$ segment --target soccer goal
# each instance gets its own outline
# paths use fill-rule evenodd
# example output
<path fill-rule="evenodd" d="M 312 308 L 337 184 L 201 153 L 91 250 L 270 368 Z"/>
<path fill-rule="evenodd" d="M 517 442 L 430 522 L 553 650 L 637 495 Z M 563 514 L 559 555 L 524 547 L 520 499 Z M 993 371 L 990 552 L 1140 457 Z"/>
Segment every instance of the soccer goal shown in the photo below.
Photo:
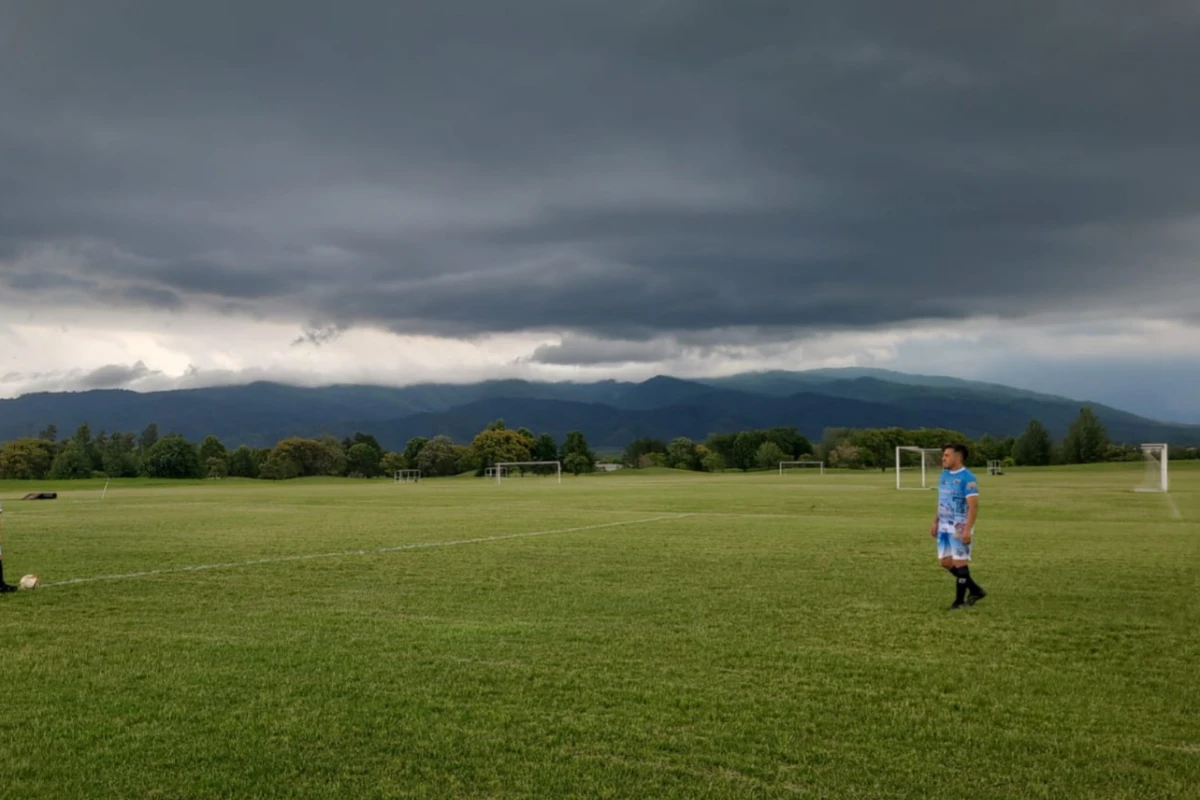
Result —
<path fill-rule="evenodd" d="M 523 471 L 526 468 L 534 468 L 543 467 L 548 468 L 553 467 L 556 474 L 558 483 L 562 484 L 562 465 L 560 461 L 529 461 L 527 462 L 505 462 L 497 463 L 494 468 L 496 470 L 495 477 L 498 484 L 502 482 L 504 477 L 509 476 L 513 468 L 517 468 Z"/>
<path fill-rule="evenodd" d="M 507 467 L 501 466 L 494 466 L 485 468 L 484 473 L 486 478 L 501 478 L 507 475 L 508 471 Z"/>
<path fill-rule="evenodd" d="M 987 474 L 995 476 L 1003 475 L 1002 462 L 999 460 L 989 460 L 987 463 Z"/>
<path fill-rule="evenodd" d="M 779 463 L 779 474 L 783 477 L 785 469 L 798 469 L 812 472 L 814 471 L 821 475 L 824 475 L 824 461 L 803 460 L 799 461 L 784 461 Z"/>
<path fill-rule="evenodd" d="M 1144 466 L 1144 475 L 1142 483 L 1133 490 L 1139 492 L 1167 492 L 1169 488 L 1168 444 L 1164 443 L 1141 444 Z"/>
<path fill-rule="evenodd" d="M 901 490 L 923 490 L 930 489 L 941 470 L 941 448 L 924 448 L 913 446 L 897 446 L 895 453 L 896 489 Z"/>
<path fill-rule="evenodd" d="M 394 475 L 394 481 L 398 483 L 414 483 L 419 482 L 421 475 L 421 471 L 417 469 L 407 469 L 403 470 L 397 470 Z"/>

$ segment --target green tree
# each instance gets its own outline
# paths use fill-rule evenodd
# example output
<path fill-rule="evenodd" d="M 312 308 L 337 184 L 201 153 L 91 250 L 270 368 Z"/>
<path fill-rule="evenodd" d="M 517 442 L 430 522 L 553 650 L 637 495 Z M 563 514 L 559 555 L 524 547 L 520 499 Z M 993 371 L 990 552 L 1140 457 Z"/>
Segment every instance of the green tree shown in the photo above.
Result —
<path fill-rule="evenodd" d="M 532 461 L 531 447 L 535 442 L 518 432 L 500 427 L 493 427 L 494 423 L 476 436 L 471 445 L 474 468 L 480 476 L 489 468 L 501 462 Z"/>
<path fill-rule="evenodd" d="M 591 449 L 584 434 L 579 430 L 568 431 L 562 449 L 562 458 L 563 468 L 578 474 L 582 472 L 593 472 L 596 459 L 595 453 Z M 579 457 L 572 461 L 573 467 L 567 467 L 567 459 L 573 456 Z"/>
<path fill-rule="evenodd" d="M 743 431 L 737 434 L 733 444 L 733 463 L 736 468 L 745 471 L 753 469 L 758 465 L 758 449 L 767 441 L 764 431 Z"/>
<path fill-rule="evenodd" d="M 532 454 L 533 460 L 542 461 L 554 461 L 558 459 L 558 446 L 551 434 L 543 433 L 536 438 Z"/>
<path fill-rule="evenodd" d="M 79 441 L 69 439 L 53 460 L 48 477 L 56 479 L 80 479 L 92 477 L 93 465 L 91 459 Z"/>
<path fill-rule="evenodd" d="M 123 434 L 119 432 L 113 432 L 108 438 L 101 452 L 101 469 L 109 478 L 136 477 L 139 471 L 139 466 L 133 450 L 134 443 L 132 434 Z"/>
<path fill-rule="evenodd" d="M 406 445 L 403 455 L 408 468 L 417 469 L 419 457 L 422 450 L 429 440 L 423 437 L 416 437 L 409 440 Z"/>
<path fill-rule="evenodd" d="M 223 479 L 227 477 L 229 473 L 229 467 L 227 458 L 222 456 L 210 456 L 205 463 L 207 477 L 211 479 Z"/>
<path fill-rule="evenodd" d="M 1109 438 L 1105 427 L 1090 407 L 1083 407 L 1070 427 L 1063 443 L 1063 458 L 1066 463 L 1092 463 L 1104 460 L 1109 446 Z"/>
<path fill-rule="evenodd" d="M 727 467 L 736 464 L 734 450 L 737 434 L 721 433 L 710 434 L 705 444 L 710 453 L 715 453 L 721 456 L 723 464 Z"/>
<path fill-rule="evenodd" d="M 96 443 L 92 437 L 90 426 L 86 423 L 82 423 L 77 429 L 70 442 L 78 447 L 84 455 L 89 465 L 89 474 L 100 469 L 102 465 L 100 454 Z"/>
<path fill-rule="evenodd" d="M 674 469 L 697 470 L 700 466 L 700 458 L 697 451 L 697 446 L 692 440 L 685 437 L 679 437 L 672 440 L 667 447 L 667 466 Z"/>
<path fill-rule="evenodd" d="M 143 453 L 148 452 L 159 439 L 159 433 L 157 423 L 150 423 L 144 429 L 139 438 L 138 449 Z"/>
<path fill-rule="evenodd" d="M 277 448 L 271 451 L 258 470 L 259 477 L 268 480 L 288 480 L 301 477 L 302 473 L 302 465 L 298 459 L 295 449 L 291 448 L 281 450 Z"/>
<path fill-rule="evenodd" d="M 199 456 L 204 463 L 213 458 L 227 459 L 228 453 L 224 444 L 214 435 L 208 435 L 202 442 L 199 449 Z"/>
<path fill-rule="evenodd" d="M 709 452 L 702 458 L 702 466 L 704 471 L 712 473 L 724 472 L 726 466 L 724 457 L 718 452 Z"/>
<path fill-rule="evenodd" d="M 408 463 L 401 453 L 391 452 L 386 452 L 380 462 L 380 468 L 384 475 L 388 477 L 394 477 L 396 472 L 402 470 L 409 469 Z"/>
<path fill-rule="evenodd" d="M 645 437 L 641 437 L 630 443 L 625 449 L 623 457 L 624 463 L 632 467 L 639 468 L 648 462 L 643 458 L 652 453 L 667 453 L 667 444 L 661 441 Z"/>
<path fill-rule="evenodd" d="M 53 424 L 50 424 L 38 434 L 38 438 L 50 443 L 55 443 L 57 440 L 57 426 Z"/>
<path fill-rule="evenodd" d="M 579 452 L 573 452 L 565 455 L 563 462 L 563 469 L 571 474 L 578 475 L 594 471 L 594 459 L 589 459 L 586 454 Z"/>
<path fill-rule="evenodd" d="M 259 462 L 253 450 L 246 445 L 241 445 L 228 456 L 228 473 L 230 477 L 253 478 L 259 477 Z"/>
<path fill-rule="evenodd" d="M 346 454 L 346 471 L 348 475 L 370 478 L 380 475 L 381 452 L 366 442 L 359 442 L 351 445 Z"/>
<path fill-rule="evenodd" d="M 775 443 L 785 455 L 785 460 L 795 459 L 812 452 L 812 446 L 806 437 L 799 433 L 795 427 L 777 427 L 766 430 L 765 434 L 766 440 Z"/>
<path fill-rule="evenodd" d="M 48 476 L 54 459 L 51 441 L 44 438 L 26 438 L 7 442 L 0 451 L 0 478 L 19 480 L 39 480 Z"/>
<path fill-rule="evenodd" d="M 417 460 L 417 469 L 420 469 L 423 477 L 450 476 L 456 474 L 459 455 L 452 440 L 448 436 L 438 435 L 429 440 L 421 447 Z"/>
<path fill-rule="evenodd" d="M 1048 430 L 1039 420 L 1033 419 L 1029 423 L 1025 431 L 1015 440 L 1012 451 L 1012 458 L 1017 466 L 1045 466 L 1051 463 L 1053 450 L 1052 443 Z"/>
<path fill-rule="evenodd" d="M 789 460 L 789 454 L 785 453 L 779 445 L 773 441 L 766 441 L 761 444 L 756 452 L 756 462 L 759 467 L 763 469 L 778 469 L 781 461 Z"/>
<path fill-rule="evenodd" d="M 199 478 L 204 475 L 204 470 L 197 447 L 180 435 L 172 434 L 157 440 L 147 452 L 143 461 L 143 467 L 147 475 L 152 478 L 169 478 L 174 479 Z"/>

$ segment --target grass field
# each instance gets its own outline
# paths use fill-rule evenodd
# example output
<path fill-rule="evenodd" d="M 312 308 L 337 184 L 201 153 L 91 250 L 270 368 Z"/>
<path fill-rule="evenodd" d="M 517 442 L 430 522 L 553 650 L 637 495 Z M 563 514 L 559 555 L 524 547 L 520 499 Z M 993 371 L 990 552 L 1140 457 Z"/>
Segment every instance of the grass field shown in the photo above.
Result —
<path fill-rule="evenodd" d="M 1200 796 L 1200 468 L 1179 464 L 1170 496 L 1129 492 L 1142 474 L 1108 466 L 985 476 L 973 574 L 991 593 L 976 609 L 949 613 L 953 580 L 934 564 L 932 492 L 896 492 L 891 474 L 706 476 L 666 473 L 489 482 L 452 478 L 411 485 L 360 481 L 113 483 L 102 501 L 99 484 L 0 484 L 6 578 L 37 571 L 46 586 L 0 598 L 0 796 L 25 798 L 478 797 L 1176 798 Z M 58 501 L 25 504 L 15 499 L 31 488 L 60 490 Z"/>

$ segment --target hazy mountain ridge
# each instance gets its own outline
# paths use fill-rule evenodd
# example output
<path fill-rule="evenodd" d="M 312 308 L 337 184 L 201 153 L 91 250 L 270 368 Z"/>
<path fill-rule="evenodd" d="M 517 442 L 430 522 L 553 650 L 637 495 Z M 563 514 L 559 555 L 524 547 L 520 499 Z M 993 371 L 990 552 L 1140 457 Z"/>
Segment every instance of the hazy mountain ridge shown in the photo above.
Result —
<path fill-rule="evenodd" d="M 270 383 L 146 393 L 118 390 L 32 394 L 0 402 L 0 441 L 34 435 L 52 422 L 64 437 L 85 421 L 95 431 L 138 431 L 154 421 L 162 433 L 175 430 L 195 440 L 212 433 L 228 444 L 270 445 L 287 436 L 348 435 L 358 430 L 373 433 L 387 447 L 400 448 L 408 438 L 444 433 L 464 442 L 495 418 L 562 438 L 568 430 L 582 429 L 596 447 L 620 447 L 640 436 L 668 439 L 681 435 L 700 440 L 712 432 L 788 425 L 815 439 L 828 427 L 944 427 L 960 430 L 969 437 L 1018 435 L 1032 417 L 1040 418 L 1055 436 L 1062 436 L 1082 405 L 1092 405 L 1114 440 L 1200 444 L 1200 426 L 1157 422 L 1118 409 L 986 383 L 855 369 L 762 373 L 696 381 L 660 376 L 643 382 L 547 383 L 507 380 L 467 384 L 423 384 L 405 387 L 343 385 L 309 388 Z"/>

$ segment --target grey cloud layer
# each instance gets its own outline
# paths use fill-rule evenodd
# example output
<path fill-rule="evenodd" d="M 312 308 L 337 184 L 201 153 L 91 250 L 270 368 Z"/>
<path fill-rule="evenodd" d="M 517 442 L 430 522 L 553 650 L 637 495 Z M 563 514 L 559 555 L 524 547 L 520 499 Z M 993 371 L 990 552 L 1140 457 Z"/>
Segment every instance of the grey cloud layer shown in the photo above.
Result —
<path fill-rule="evenodd" d="M 0 8 L 0 285 L 35 302 L 173 308 L 191 305 L 292 317 L 316 333 L 367 322 L 407 331 L 459 334 L 547 327 L 628 341 L 712 328 L 874 326 L 914 319 L 1161 306 L 1169 313 L 1196 314 L 1194 252 L 1200 240 L 1200 113 L 1188 83 L 1200 70 L 1200 13 L 1185 2 L 1029 0 L 1002 4 L 859 2 L 450 2 L 144 2 L 13 0 Z M 580 348 L 580 358 L 650 357 L 620 345 Z M 554 363 L 570 356 L 567 348 L 541 354 Z"/>

